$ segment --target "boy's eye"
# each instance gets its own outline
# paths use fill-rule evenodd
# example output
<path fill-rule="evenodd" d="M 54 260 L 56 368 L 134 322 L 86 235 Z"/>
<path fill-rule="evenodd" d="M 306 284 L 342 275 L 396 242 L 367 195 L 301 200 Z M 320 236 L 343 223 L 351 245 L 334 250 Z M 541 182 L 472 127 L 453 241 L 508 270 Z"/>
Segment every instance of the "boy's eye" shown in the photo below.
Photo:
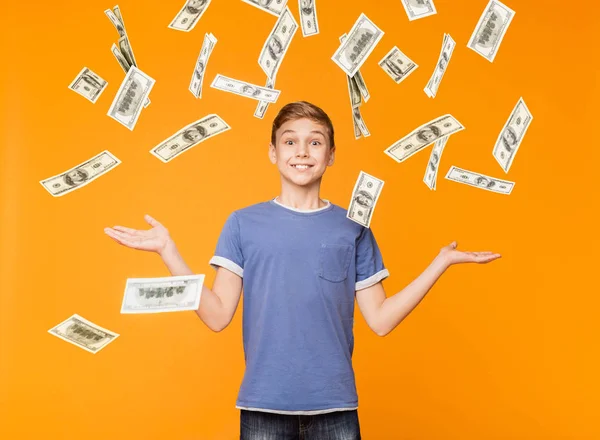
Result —
<path fill-rule="evenodd" d="M 314 144 L 319 145 L 322 143 L 320 141 L 316 140 L 315 140 L 311 142 Z"/>
<path fill-rule="evenodd" d="M 291 145 L 292 142 L 293 144 L 293 140 L 288 140 L 284 141 L 285 144 L 290 145 Z"/>

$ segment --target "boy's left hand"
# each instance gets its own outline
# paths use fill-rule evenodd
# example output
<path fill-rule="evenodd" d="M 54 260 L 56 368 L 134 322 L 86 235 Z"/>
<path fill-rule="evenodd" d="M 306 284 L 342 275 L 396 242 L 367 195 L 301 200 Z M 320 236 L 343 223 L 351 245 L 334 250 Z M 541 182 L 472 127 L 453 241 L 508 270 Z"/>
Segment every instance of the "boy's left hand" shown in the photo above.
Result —
<path fill-rule="evenodd" d="M 488 251 L 480 252 L 472 252 L 460 251 L 456 249 L 457 245 L 457 241 L 453 241 L 452 243 L 444 247 L 440 250 L 439 257 L 445 260 L 449 265 L 461 263 L 488 263 L 502 256 L 499 254 Z"/>

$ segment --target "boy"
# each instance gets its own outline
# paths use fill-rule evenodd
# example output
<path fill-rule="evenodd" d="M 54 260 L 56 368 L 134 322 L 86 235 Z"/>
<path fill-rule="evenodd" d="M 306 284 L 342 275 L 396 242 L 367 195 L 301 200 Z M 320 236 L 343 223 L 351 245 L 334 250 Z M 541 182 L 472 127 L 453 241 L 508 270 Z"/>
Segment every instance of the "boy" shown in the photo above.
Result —
<path fill-rule="evenodd" d="M 320 184 L 327 167 L 333 165 L 335 150 L 333 125 L 325 112 L 315 105 L 301 101 L 285 105 L 273 121 L 269 158 L 279 169 L 281 180 L 281 194 L 273 199 L 235 211 L 227 219 L 209 264 L 217 270 L 212 290 L 203 285 L 198 315 L 208 327 L 217 332 L 223 330 L 232 320 L 244 286 L 243 335 L 246 369 L 236 404 L 240 411 L 240 439 L 284 439 L 301 438 L 316 440 L 336 439 L 355 440 L 361 438 L 357 409 L 358 401 L 351 359 L 354 343 L 353 333 L 354 297 L 370 328 L 382 337 L 396 327 L 422 299 L 442 273 L 452 264 L 466 262 L 486 263 L 500 256 L 490 252 L 470 253 L 456 250 L 456 242 L 444 247 L 428 268 L 414 281 L 398 294 L 387 299 L 381 281 L 389 275 L 372 231 L 346 218 L 346 210 L 319 197 Z M 118 226 L 104 229 L 108 235 L 124 246 L 158 252 L 173 276 L 195 273 L 184 263 L 165 227 L 149 216 L 144 217 L 153 228 L 144 232 Z"/>

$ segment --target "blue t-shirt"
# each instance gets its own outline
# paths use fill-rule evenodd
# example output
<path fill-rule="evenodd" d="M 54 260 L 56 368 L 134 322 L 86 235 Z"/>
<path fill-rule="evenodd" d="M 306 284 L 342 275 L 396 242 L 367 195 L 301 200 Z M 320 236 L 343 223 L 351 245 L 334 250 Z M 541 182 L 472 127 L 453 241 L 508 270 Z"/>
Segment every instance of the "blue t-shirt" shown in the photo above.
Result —
<path fill-rule="evenodd" d="M 348 219 L 345 209 L 333 204 L 313 210 L 299 210 L 285 206 L 273 199 L 232 212 L 227 219 L 210 262 L 212 267 L 222 266 L 243 277 L 243 341 L 246 369 L 236 403 L 236 408 L 288 414 L 314 414 L 358 408 L 358 399 L 351 359 L 354 343 L 353 331 L 355 291 L 368 287 L 389 276 L 372 231 Z"/>

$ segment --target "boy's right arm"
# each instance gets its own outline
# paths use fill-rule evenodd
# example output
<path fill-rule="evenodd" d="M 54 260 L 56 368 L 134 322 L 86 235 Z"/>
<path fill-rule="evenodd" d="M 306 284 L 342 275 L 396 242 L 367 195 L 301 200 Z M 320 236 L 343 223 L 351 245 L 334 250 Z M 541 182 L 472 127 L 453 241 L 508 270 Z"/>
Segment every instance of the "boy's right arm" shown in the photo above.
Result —
<path fill-rule="evenodd" d="M 234 315 L 241 296 L 242 288 L 242 278 L 236 274 L 222 267 L 218 267 L 212 290 L 203 285 L 201 295 L 200 305 L 196 312 L 202 321 L 212 330 L 216 332 L 220 332 L 229 325 Z M 179 253 L 173 241 L 171 239 L 159 255 L 173 276 L 186 275 L 195 274 L 187 265 Z"/>

